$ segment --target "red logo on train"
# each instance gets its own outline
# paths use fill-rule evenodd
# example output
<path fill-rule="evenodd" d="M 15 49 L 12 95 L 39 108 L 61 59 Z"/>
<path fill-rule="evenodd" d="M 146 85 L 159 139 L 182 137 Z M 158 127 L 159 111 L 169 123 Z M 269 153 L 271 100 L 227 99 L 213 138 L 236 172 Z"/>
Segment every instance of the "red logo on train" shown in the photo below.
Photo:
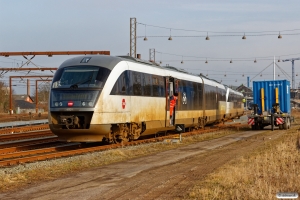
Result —
<path fill-rule="evenodd" d="M 125 109 L 126 103 L 125 99 L 122 99 L 122 109 Z"/>

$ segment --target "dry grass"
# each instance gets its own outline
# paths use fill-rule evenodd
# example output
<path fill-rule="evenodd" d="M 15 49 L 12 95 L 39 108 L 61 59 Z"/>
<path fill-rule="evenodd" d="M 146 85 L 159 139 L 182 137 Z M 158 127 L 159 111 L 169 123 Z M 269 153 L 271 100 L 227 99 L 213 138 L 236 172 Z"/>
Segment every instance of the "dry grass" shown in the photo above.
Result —
<path fill-rule="evenodd" d="M 102 165 L 106 165 L 111 163 L 118 162 L 163 151 L 180 147 L 181 146 L 205 140 L 216 138 L 235 133 L 237 131 L 229 130 L 226 130 L 218 132 L 210 133 L 183 138 L 183 142 L 179 144 L 164 144 L 164 142 L 147 144 L 110 150 L 65 158 L 26 164 L 16 166 L 9 168 L 1 168 L 0 173 L 0 191 L 2 192 L 15 189 L 26 185 L 39 182 L 39 181 L 52 180 L 62 176 L 67 176 L 80 171 L 96 168 Z"/>
<path fill-rule="evenodd" d="M 188 199 L 276 199 L 276 193 L 281 192 L 300 192 L 300 143 L 299 139 L 300 132 L 298 132 L 299 126 L 294 126 L 281 137 L 271 142 L 267 143 L 261 148 L 254 152 L 233 161 L 225 165 L 214 173 L 209 175 L 205 180 L 193 187 L 189 193 Z M 294 113 L 296 124 L 299 120 L 299 113 Z"/>

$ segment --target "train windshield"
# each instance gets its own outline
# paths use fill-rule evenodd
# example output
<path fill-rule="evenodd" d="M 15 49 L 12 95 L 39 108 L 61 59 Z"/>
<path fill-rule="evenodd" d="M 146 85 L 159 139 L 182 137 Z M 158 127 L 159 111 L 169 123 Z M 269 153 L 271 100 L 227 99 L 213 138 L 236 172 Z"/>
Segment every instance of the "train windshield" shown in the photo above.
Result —
<path fill-rule="evenodd" d="M 70 88 L 74 89 L 79 88 L 103 88 L 108 76 L 109 76 L 110 72 L 110 70 L 106 68 L 94 66 L 73 66 L 69 67 L 66 67 L 58 70 L 55 75 L 53 81 L 52 88 Z"/>

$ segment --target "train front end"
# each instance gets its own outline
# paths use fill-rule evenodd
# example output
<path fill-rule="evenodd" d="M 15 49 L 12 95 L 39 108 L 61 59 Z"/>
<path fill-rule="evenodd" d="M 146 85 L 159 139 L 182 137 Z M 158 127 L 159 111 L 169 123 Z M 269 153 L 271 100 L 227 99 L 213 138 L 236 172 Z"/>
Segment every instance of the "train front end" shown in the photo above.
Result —
<path fill-rule="evenodd" d="M 91 124 L 95 108 L 99 103 L 99 99 L 108 77 L 112 69 L 118 61 L 109 56 L 101 56 L 82 56 L 70 59 L 64 62 L 59 68 L 55 74 L 52 82 L 50 95 L 48 120 L 51 131 L 58 136 L 60 141 L 76 142 L 85 141 L 101 141 L 103 137 L 107 137 L 110 132 L 110 125 L 95 124 Z"/>

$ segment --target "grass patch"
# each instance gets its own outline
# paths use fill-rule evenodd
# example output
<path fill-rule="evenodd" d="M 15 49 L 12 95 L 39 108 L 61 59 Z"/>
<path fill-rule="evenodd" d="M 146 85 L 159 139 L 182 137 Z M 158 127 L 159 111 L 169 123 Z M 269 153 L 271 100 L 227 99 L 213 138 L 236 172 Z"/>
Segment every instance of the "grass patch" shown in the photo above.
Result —
<path fill-rule="evenodd" d="M 80 171 L 94 169 L 100 166 L 123 161 L 168 150 L 206 140 L 217 138 L 238 132 L 234 130 L 223 130 L 217 132 L 207 133 L 200 135 L 196 135 L 182 138 L 182 143 L 176 144 L 165 144 L 162 142 L 146 144 L 115 149 L 75 156 L 72 157 L 62 158 L 46 161 L 42 161 L 34 163 L 23 164 L 13 167 L 1 168 L 0 173 L 0 191 L 2 192 L 16 189 L 17 188 L 42 181 L 56 179 L 63 176 L 67 176 Z"/>
<path fill-rule="evenodd" d="M 253 152 L 232 161 L 220 168 L 214 173 L 207 176 L 205 180 L 200 182 L 191 189 L 187 198 L 190 199 L 276 199 L 276 193 L 281 192 L 300 192 L 300 140 L 299 142 L 300 134 L 298 130 L 299 126 L 295 126 L 291 129 L 286 131 L 283 136 L 273 141 L 267 143 L 262 147 Z M 296 124 L 299 120 L 299 113 L 294 113 Z"/>

